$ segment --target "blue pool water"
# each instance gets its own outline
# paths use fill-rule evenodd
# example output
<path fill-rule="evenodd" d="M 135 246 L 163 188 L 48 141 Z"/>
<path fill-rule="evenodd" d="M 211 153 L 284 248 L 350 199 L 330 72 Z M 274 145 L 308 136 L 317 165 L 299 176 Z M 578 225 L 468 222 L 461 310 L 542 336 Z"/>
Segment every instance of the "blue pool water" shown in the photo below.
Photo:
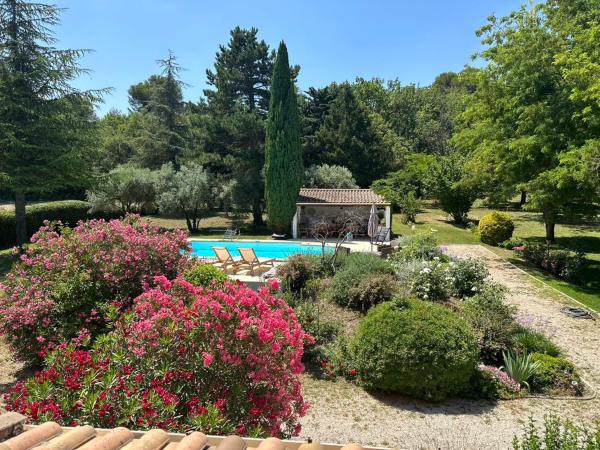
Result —
<path fill-rule="evenodd" d="M 321 254 L 321 245 L 310 245 L 292 242 L 269 242 L 247 241 L 203 241 L 191 241 L 192 255 L 200 257 L 216 257 L 211 247 L 226 247 L 234 258 L 241 256 L 236 248 L 240 247 L 253 248 L 258 258 L 269 258 L 284 259 L 294 254 L 302 253 L 305 254 L 313 254 L 317 255 Z M 327 253 L 333 250 L 326 248 Z"/>

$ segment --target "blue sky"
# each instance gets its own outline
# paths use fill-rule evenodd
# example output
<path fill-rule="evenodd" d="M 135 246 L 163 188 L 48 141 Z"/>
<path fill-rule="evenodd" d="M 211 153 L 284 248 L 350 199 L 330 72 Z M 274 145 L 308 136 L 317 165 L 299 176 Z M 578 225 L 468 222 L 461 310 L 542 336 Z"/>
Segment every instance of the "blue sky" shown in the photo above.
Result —
<path fill-rule="evenodd" d="M 333 81 L 352 80 L 358 76 L 369 78 L 399 79 L 403 83 L 429 84 L 440 71 L 460 71 L 481 46 L 473 31 L 486 22 L 486 17 L 492 13 L 503 15 L 519 7 L 523 0 L 378 0 L 264 1 L 224 0 L 218 1 L 182 0 L 54 0 L 58 6 L 67 8 L 62 15 L 62 25 L 56 30 L 60 47 L 94 49 L 93 53 L 82 59 L 82 66 L 92 70 L 91 74 L 76 81 L 76 86 L 84 89 L 112 87 L 114 92 L 106 97 L 99 113 L 104 113 L 113 108 L 127 110 L 127 88 L 159 70 L 155 61 L 164 57 L 169 49 L 174 51 L 185 71 L 181 77 L 189 86 L 184 93 L 186 100 L 197 100 L 206 86 L 205 70 L 212 66 L 218 45 L 228 42 L 230 29 L 237 26 L 259 28 L 259 37 L 275 48 L 282 38 L 287 44 L 291 63 L 302 66 L 298 81 L 301 90 L 313 86 L 323 86 Z"/>

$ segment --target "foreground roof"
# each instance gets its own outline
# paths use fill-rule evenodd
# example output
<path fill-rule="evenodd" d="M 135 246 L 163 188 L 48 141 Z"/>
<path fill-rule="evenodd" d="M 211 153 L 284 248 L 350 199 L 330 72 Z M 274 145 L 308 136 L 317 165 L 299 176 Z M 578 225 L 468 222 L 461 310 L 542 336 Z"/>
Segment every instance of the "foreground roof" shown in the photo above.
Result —
<path fill-rule="evenodd" d="M 385 199 L 370 189 L 328 189 L 306 188 L 301 188 L 297 204 L 321 204 L 344 205 L 390 205 Z"/>
<path fill-rule="evenodd" d="M 0 416 L 0 450 L 134 450 L 252 450 L 256 449 L 263 450 L 384 450 L 371 447 L 363 447 L 357 444 L 339 445 L 331 444 L 309 443 L 301 441 L 282 440 L 275 438 L 260 439 L 244 438 L 237 436 L 211 436 L 197 431 L 187 435 L 176 433 L 168 433 L 159 429 L 144 431 L 131 431 L 122 427 L 111 429 L 96 429 L 89 425 L 74 427 L 62 427 L 53 421 L 35 426 L 24 425 L 26 418 L 19 414 L 11 412 Z"/>

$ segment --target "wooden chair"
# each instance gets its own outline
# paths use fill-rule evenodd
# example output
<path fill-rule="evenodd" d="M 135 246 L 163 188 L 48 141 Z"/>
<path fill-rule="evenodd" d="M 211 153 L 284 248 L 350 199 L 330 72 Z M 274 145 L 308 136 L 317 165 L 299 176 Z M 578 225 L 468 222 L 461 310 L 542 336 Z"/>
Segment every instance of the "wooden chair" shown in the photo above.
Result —
<path fill-rule="evenodd" d="M 275 267 L 275 262 L 280 261 L 276 259 L 271 259 L 260 261 L 256 255 L 253 248 L 244 248 L 240 247 L 238 250 L 241 256 L 241 260 L 237 269 L 241 269 L 245 268 L 249 269 L 250 273 L 254 276 L 256 269 L 264 269 L 268 270 L 270 268 Z"/>
<path fill-rule="evenodd" d="M 228 249 L 224 247 L 212 247 L 213 250 L 218 260 L 211 263 L 211 264 L 222 269 L 227 272 L 227 270 L 231 268 L 234 273 L 239 265 L 240 265 L 240 261 L 235 261 L 231 255 Z"/>

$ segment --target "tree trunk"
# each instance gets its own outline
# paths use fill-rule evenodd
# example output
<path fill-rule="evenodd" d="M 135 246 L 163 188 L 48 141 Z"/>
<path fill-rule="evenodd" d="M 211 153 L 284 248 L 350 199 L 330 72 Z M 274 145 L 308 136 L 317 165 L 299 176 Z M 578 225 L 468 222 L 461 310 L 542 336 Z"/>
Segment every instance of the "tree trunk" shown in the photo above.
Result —
<path fill-rule="evenodd" d="M 254 226 L 263 226 L 264 222 L 262 216 L 261 200 L 257 200 L 259 199 L 253 201 L 253 208 L 252 212 L 253 216 L 253 222 Z"/>
<path fill-rule="evenodd" d="M 555 241 L 555 223 L 551 222 L 546 222 L 545 224 L 546 238 L 546 242 L 549 243 L 554 243 Z"/>
<path fill-rule="evenodd" d="M 24 192 L 15 192 L 15 215 L 16 237 L 16 245 L 21 248 L 28 240 L 27 228 L 26 223 L 26 201 Z"/>
<path fill-rule="evenodd" d="M 521 193 L 519 205 L 522 207 L 526 202 L 527 198 L 527 192 L 523 190 L 522 189 Z"/>

